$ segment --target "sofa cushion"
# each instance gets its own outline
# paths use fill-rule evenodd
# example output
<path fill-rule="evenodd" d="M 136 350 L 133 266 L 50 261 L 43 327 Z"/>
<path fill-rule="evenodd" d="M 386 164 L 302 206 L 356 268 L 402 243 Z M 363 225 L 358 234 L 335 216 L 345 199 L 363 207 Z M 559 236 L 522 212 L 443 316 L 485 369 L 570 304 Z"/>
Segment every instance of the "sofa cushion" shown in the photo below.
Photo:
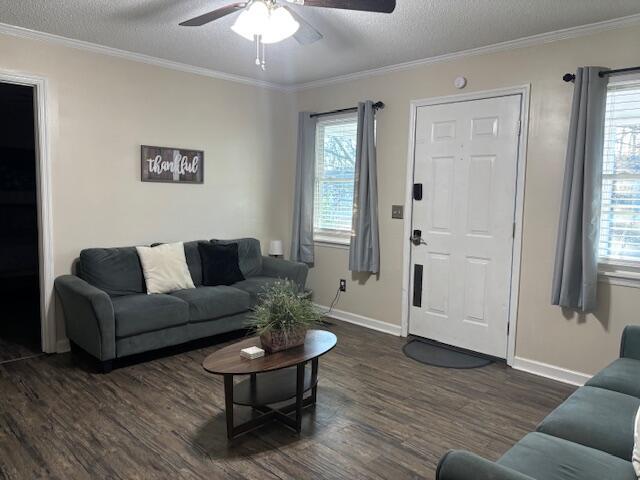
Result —
<path fill-rule="evenodd" d="M 250 327 L 247 312 L 237 314 L 223 317 L 207 321 L 191 322 L 187 325 L 187 329 L 190 339 L 198 339 L 235 331 L 246 329 Z"/>
<path fill-rule="evenodd" d="M 237 282 L 241 281 L 245 278 L 239 268 L 238 248 L 238 244 L 234 243 L 230 244 L 217 244 L 209 242 L 202 242 L 198 246 L 202 263 L 203 284 L 207 286 L 231 285 Z"/>
<path fill-rule="evenodd" d="M 194 285 L 197 287 L 202 285 L 202 263 L 198 248 L 198 243 L 201 241 L 191 241 L 189 242 L 184 242 L 185 255 L 188 266 Z"/>
<path fill-rule="evenodd" d="M 117 357 L 123 357 L 135 354 L 154 350 L 188 342 L 190 340 L 188 328 L 188 325 L 179 325 L 181 326 L 171 327 L 156 331 L 143 333 L 127 337 L 120 338 L 116 340 L 116 347 Z"/>
<path fill-rule="evenodd" d="M 541 433 L 529 433 L 508 451 L 496 462 L 538 480 L 637 480 L 631 462 L 601 451 Z"/>
<path fill-rule="evenodd" d="M 226 286 L 219 286 L 211 287 L 204 286 L 194 289 L 180 290 L 170 295 L 181 299 L 189 305 L 189 318 L 191 322 L 196 322 L 210 320 L 243 312 L 249 310 L 250 306 L 250 296 L 248 293 L 232 287 Z"/>
<path fill-rule="evenodd" d="M 141 264 L 135 247 L 125 247 L 123 248 L 92 248 L 82 250 L 80 254 L 80 269 L 81 277 L 90 284 L 106 292 L 112 296 L 129 295 L 139 293 L 146 293 L 146 289 Z"/>
<path fill-rule="evenodd" d="M 151 295 L 143 294 L 116 297 L 112 299 L 115 317 L 116 337 L 120 338 L 163 329 L 188 323 L 189 317 L 189 305 L 178 297 L 162 294 Z"/>
<path fill-rule="evenodd" d="M 633 421 L 640 404 L 640 399 L 617 392 L 593 387 L 585 386 L 573 393 L 568 399 L 549 415 L 543 421 L 538 427 L 537 431 L 561 438 L 606 452 L 626 460 L 631 460 L 634 442 Z"/>
<path fill-rule="evenodd" d="M 243 239 L 229 240 L 222 240 L 212 239 L 211 243 L 227 244 L 234 243 L 238 243 L 238 253 L 240 270 L 245 278 L 253 276 L 260 275 L 262 271 L 262 256 L 260 243 L 257 239 L 249 238 L 241 238 Z"/>
<path fill-rule="evenodd" d="M 585 385 L 611 390 L 640 398 L 640 360 L 628 358 L 619 358 L 603 370 L 589 380 Z"/>
<path fill-rule="evenodd" d="M 140 246 L 136 248 L 142 265 L 147 291 L 150 294 L 168 293 L 182 289 L 195 288 L 186 260 L 183 241 L 172 243 L 163 244 L 153 247 Z"/>
<path fill-rule="evenodd" d="M 255 305 L 260 294 L 264 292 L 268 287 L 282 280 L 273 277 L 255 276 L 256 277 L 247 278 L 243 281 L 233 284 L 233 288 L 236 288 L 248 293 L 251 297 L 251 306 Z"/>

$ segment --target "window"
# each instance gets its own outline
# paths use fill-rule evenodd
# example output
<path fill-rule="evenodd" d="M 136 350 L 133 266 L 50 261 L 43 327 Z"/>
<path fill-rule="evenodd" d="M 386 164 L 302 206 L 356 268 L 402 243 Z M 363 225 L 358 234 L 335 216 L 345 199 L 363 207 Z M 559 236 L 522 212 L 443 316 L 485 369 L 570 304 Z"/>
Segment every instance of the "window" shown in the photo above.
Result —
<path fill-rule="evenodd" d="M 349 244 L 352 230 L 352 216 L 357 137 L 357 118 L 354 114 L 318 120 L 316 131 L 316 161 L 314 203 L 314 237 L 315 241 L 344 244 Z"/>
<path fill-rule="evenodd" d="M 602 263 L 636 266 L 640 266 L 640 81 L 628 82 L 622 83 L 611 83 L 608 89 L 604 139 L 602 201 L 600 230 L 599 255 Z"/>

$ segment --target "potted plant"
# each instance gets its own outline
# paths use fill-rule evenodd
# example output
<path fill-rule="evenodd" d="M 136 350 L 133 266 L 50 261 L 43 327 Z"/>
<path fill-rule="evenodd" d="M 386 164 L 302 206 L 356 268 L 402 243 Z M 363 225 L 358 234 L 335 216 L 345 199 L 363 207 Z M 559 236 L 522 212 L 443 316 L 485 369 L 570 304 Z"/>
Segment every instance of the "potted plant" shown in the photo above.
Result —
<path fill-rule="evenodd" d="M 261 340 L 262 347 L 269 353 L 281 351 L 304 344 L 307 330 L 319 324 L 322 318 L 322 314 L 316 310 L 310 300 L 300 296 L 292 284 L 283 280 L 268 287 L 259 295 L 259 299 L 250 317 L 250 323 L 255 329 Z"/>

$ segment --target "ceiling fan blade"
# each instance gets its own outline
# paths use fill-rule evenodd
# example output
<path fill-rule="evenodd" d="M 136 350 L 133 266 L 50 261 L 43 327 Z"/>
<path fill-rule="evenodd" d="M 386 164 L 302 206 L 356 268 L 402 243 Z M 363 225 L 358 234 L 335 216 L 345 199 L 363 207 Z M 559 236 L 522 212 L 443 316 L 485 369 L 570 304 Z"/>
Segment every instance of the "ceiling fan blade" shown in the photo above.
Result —
<path fill-rule="evenodd" d="M 332 8 L 340 9 L 357 10 L 384 13 L 391 13 L 395 10 L 396 4 L 396 0 L 286 0 L 292 3 L 306 6 Z"/>
<path fill-rule="evenodd" d="M 220 8 L 210 12 L 202 15 L 183 22 L 178 25 L 182 26 L 201 26 L 223 17 L 230 14 L 241 10 L 246 7 L 247 3 L 245 1 L 240 3 L 234 3 Z"/>
<path fill-rule="evenodd" d="M 294 35 L 294 37 L 300 44 L 305 45 L 320 41 L 324 36 L 309 23 L 296 12 L 292 9 L 288 7 L 283 6 L 294 18 L 300 25 L 299 29 Z"/>

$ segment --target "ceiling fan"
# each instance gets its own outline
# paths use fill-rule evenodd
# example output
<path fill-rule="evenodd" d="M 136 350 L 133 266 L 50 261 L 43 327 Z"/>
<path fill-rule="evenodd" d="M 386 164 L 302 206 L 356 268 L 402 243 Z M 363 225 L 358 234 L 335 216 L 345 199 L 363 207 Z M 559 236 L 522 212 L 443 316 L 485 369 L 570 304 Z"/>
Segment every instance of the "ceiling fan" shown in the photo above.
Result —
<path fill-rule="evenodd" d="M 292 36 L 301 44 L 306 45 L 317 41 L 323 38 L 322 34 L 293 10 L 287 6 L 288 3 L 300 6 L 322 7 L 327 8 L 353 10 L 382 13 L 392 13 L 396 6 L 396 0 L 250 0 L 230 4 L 178 24 L 182 26 L 194 27 L 204 25 L 231 14 L 241 12 L 231 29 L 241 36 L 256 43 L 256 65 L 265 70 L 266 65 L 265 56 L 265 44 L 276 43 Z"/>

